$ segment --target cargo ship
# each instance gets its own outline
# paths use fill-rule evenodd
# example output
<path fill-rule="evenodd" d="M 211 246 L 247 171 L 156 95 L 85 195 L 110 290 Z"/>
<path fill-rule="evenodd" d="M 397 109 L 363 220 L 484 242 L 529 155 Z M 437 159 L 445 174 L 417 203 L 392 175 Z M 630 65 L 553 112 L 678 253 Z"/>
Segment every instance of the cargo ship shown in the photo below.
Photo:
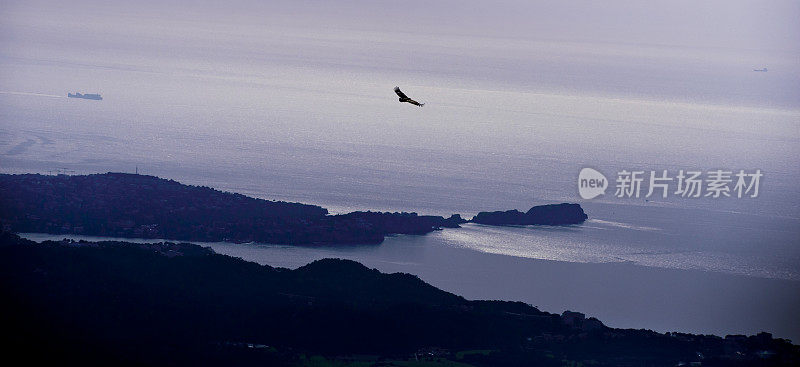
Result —
<path fill-rule="evenodd" d="M 100 94 L 84 94 L 77 92 L 75 93 L 68 93 L 67 97 L 72 98 L 78 98 L 96 100 L 102 100 L 102 98 Z"/>

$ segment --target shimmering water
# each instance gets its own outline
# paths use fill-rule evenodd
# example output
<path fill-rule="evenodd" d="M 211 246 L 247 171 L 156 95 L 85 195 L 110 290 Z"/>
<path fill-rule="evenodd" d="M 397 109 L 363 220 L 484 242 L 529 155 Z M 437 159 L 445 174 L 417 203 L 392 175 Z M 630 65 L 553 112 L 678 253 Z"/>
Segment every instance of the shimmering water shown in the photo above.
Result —
<path fill-rule="evenodd" d="M 737 330 L 741 317 L 753 320 L 743 331 L 764 326 L 798 336 L 797 317 L 788 318 L 786 307 L 797 306 L 800 254 L 800 76 L 797 53 L 742 49 L 480 36 L 412 33 L 266 22 L 260 17 L 197 21 L 174 14 L 104 11 L 101 6 L 84 9 L 70 4 L 62 9 L 9 7 L 0 28 L 0 172 L 89 173 L 112 171 L 138 172 L 265 198 L 314 203 L 338 212 L 369 209 L 472 216 L 482 210 L 528 209 L 532 205 L 566 201 L 581 203 L 591 218 L 584 225 L 564 227 L 491 227 L 471 225 L 422 237 L 395 236 L 379 247 L 359 246 L 330 249 L 216 244 L 214 249 L 264 263 L 293 267 L 322 256 L 350 257 L 389 270 L 415 272 L 437 285 L 466 296 L 525 300 L 556 311 L 575 307 L 620 325 L 703 331 Z M 617 199 L 609 195 L 587 202 L 577 195 L 576 178 L 582 167 L 595 167 L 612 179 L 620 170 L 763 170 L 759 198 L 727 199 Z M 399 104 L 391 89 L 396 85 L 427 105 L 422 109 Z M 67 99 L 65 94 L 76 91 L 103 94 L 104 101 Z M 675 309 L 673 316 L 658 316 L 658 301 Z M 625 279 L 637 276 L 652 283 L 652 288 Z M 753 73 L 754 66 L 769 65 L 769 73 Z M 769 313 L 779 315 L 770 322 L 756 316 Z M 736 319 L 719 316 L 720 308 Z"/>

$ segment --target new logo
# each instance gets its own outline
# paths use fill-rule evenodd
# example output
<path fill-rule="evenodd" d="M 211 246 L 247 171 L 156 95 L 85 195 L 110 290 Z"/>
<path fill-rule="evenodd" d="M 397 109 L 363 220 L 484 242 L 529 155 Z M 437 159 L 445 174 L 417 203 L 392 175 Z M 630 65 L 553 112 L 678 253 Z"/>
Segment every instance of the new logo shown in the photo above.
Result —
<path fill-rule="evenodd" d="M 592 199 L 600 195 L 605 194 L 605 191 L 608 186 L 608 181 L 604 175 L 600 172 L 591 168 L 584 168 L 579 172 L 578 183 L 578 189 L 580 196 L 584 199 Z"/>

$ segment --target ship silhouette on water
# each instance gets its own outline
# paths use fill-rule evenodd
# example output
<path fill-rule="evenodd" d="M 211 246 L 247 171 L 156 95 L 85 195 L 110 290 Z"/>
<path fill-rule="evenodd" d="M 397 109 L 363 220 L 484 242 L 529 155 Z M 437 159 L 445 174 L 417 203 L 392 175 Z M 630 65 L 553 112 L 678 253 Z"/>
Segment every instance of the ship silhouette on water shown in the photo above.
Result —
<path fill-rule="evenodd" d="M 75 93 L 69 93 L 66 95 L 70 98 L 78 98 L 94 100 L 101 100 L 103 99 L 101 95 L 99 94 L 84 94 L 77 92 Z"/>

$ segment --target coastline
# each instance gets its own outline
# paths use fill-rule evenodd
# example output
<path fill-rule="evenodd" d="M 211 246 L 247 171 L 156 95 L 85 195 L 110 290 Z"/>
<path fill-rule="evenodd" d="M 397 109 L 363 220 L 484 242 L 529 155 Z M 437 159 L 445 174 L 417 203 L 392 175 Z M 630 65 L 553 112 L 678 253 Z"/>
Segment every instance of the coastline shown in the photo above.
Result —
<path fill-rule="evenodd" d="M 276 268 L 217 253 L 210 248 L 188 243 L 133 243 L 121 241 L 30 241 L 2 231 L 3 291 L 10 295 L 6 321 L 12 334 L 21 335 L 12 346 L 23 353 L 48 349 L 70 351 L 63 359 L 91 365 L 115 359 L 161 365 L 206 365 L 210 357 L 220 364 L 244 358 L 254 365 L 308 366 L 303 361 L 309 353 L 340 362 L 371 354 L 373 361 L 419 362 L 422 354 L 435 358 L 419 365 L 513 366 L 543 363 L 548 366 L 579 365 L 637 365 L 641 363 L 664 366 L 691 364 L 716 365 L 797 365 L 800 347 L 765 331 L 752 335 L 705 335 L 610 327 L 601 320 L 577 311 L 547 312 L 527 303 L 496 300 L 471 300 L 435 287 L 410 273 L 387 273 L 347 259 L 319 259 L 296 269 Z M 104 356 L 87 352 L 86 345 L 105 351 Z M 241 354 L 242 348 L 255 348 L 263 353 Z M 487 350 L 475 359 L 466 354 L 475 350 Z"/>
<path fill-rule="evenodd" d="M 754 277 L 709 271 L 659 268 L 622 262 L 600 263 L 580 263 L 526 258 L 481 252 L 471 249 L 454 247 L 436 241 L 432 235 L 422 236 L 392 236 L 378 247 L 360 245 L 328 247 L 214 243 L 196 242 L 203 246 L 209 246 L 216 252 L 271 266 L 296 268 L 322 258 L 340 258 L 353 260 L 387 273 L 402 272 L 414 274 L 435 287 L 461 295 L 468 299 L 492 299 L 522 301 L 538 307 L 544 311 L 560 313 L 566 310 L 577 310 L 602 320 L 611 327 L 626 328 L 645 328 L 660 332 L 673 331 L 720 335 L 733 334 L 753 334 L 766 330 L 777 337 L 800 341 L 800 321 L 795 312 L 800 306 L 800 281 Z M 20 234 L 32 240 L 71 238 L 97 240 L 97 237 L 84 236 Z M 140 240 L 152 243 L 159 240 Z"/>

